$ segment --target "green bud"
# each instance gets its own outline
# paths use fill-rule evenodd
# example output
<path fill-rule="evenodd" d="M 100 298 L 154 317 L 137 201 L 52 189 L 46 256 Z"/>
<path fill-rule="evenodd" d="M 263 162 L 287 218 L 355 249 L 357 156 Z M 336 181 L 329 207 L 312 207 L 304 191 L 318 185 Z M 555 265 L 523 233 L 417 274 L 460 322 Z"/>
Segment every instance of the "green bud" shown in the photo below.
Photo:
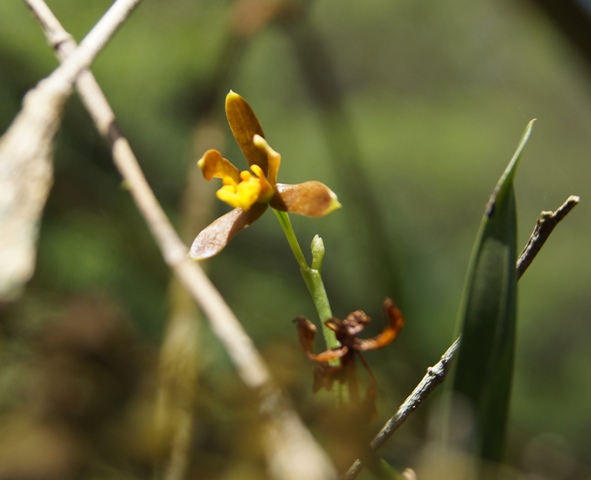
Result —
<path fill-rule="evenodd" d="M 315 235 L 312 241 L 311 245 L 312 259 L 311 268 L 320 271 L 323 259 L 325 253 L 325 249 L 324 244 L 322 239 L 319 235 Z"/>

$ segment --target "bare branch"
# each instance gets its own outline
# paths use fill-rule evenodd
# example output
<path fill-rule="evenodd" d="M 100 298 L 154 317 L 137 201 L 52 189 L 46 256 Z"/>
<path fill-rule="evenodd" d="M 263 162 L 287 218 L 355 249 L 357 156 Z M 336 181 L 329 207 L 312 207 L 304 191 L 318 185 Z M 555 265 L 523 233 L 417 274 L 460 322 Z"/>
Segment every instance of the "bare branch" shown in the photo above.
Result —
<path fill-rule="evenodd" d="M 428 368 L 427 373 L 399 408 L 397 412 L 389 419 L 370 443 L 371 448 L 375 450 L 381 447 L 406 420 L 423 402 L 437 386 L 443 382 L 450 368 L 451 361 L 459 346 L 461 337 L 454 341 L 435 366 Z M 516 266 L 518 278 L 520 278 L 531 263 L 547 239 L 554 228 L 579 202 L 579 197 L 571 196 L 554 212 L 541 212 L 534 230 L 526 246 L 517 261 Z M 362 461 L 357 459 L 343 476 L 341 480 L 354 480 L 363 467 Z"/>
<path fill-rule="evenodd" d="M 236 367 L 239 375 L 247 386 L 261 393 L 261 412 L 268 421 L 266 448 L 271 474 L 278 479 L 308 479 L 329 480 L 337 477 L 333 466 L 290 405 L 288 400 L 272 382 L 268 368 L 238 320 L 198 264 L 188 259 L 187 249 L 173 228 L 149 186 L 130 146 L 117 127 L 114 114 L 96 81 L 90 72 L 86 71 L 79 76 L 76 86 L 99 131 L 111 145 L 114 162 L 127 184 L 130 192 L 153 235 L 167 264 L 205 313 L 213 332 L 222 344 Z M 49 29 L 48 36 L 51 40 L 57 38 L 61 40 L 53 45 L 64 58 L 73 47 L 71 38 L 60 26 L 42 0 L 25 0 L 42 20 L 42 26 Z"/>
<path fill-rule="evenodd" d="M 71 92 L 73 81 L 81 70 L 89 66 L 140 0 L 117 0 L 68 60 L 26 94 L 21 110 L 0 140 L 0 247 L 0 300 L 11 300 L 18 297 L 23 286 L 33 274 L 35 262 L 38 224 L 53 180 L 52 151 L 54 136 L 60 124 L 63 107 Z"/>
<path fill-rule="evenodd" d="M 556 226 L 579 202 L 580 197 L 572 195 L 554 212 L 550 211 L 543 211 L 538 219 L 535 227 L 524 249 L 520 255 L 517 262 L 517 267 L 518 277 L 520 278 L 536 256 Z"/>
<path fill-rule="evenodd" d="M 48 78 L 58 78 L 70 87 L 81 71 L 89 67 L 100 52 L 114 35 L 119 28 L 127 19 L 142 0 L 116 0 L 113 4 L 82 41 L 77 49 L 72 41 L 71 45 L 73 52 L 68 57 Z M 38 18 L 49 18 L 47 14 L 49 11 L 48 7 L 38 0 L 24 0 Z M 60 34 L 59 23 L 56 19 L 41 22 L 44 28 L 50 27 L 50 35 L 54 36 Z M 62 34 L 65 42 L 69 36 L 64 30 Z M 53 43 L 56 38 L 49 38 Z"/>

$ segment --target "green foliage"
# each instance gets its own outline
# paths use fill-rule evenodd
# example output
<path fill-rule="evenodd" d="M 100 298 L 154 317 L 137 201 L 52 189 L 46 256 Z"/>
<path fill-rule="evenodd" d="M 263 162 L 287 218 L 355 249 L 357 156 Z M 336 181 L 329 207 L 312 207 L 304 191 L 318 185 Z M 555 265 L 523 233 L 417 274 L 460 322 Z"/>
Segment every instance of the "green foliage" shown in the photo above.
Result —
<path fill-rule="evenodd" d="M 527 127 L 512 159 L 497 185 L 489 201 L 483 218 L 470 267 L 461 316 L 461 339 L 452 389 L 454 402 L 458 399 L 466 403 L 467 415 L 472 415 L 474 433 L 469 440 L 472 452 L 483 459 L 493 462 L 501 462 L 503 457 L 514 361 L 517 302 L 516 244 L 517 234 L 516 208 L 513 181 L 517 166 L 533 125 L 533 120 Z M 455 425 L 448 425 L 448 430 L 454 429 Z"/>

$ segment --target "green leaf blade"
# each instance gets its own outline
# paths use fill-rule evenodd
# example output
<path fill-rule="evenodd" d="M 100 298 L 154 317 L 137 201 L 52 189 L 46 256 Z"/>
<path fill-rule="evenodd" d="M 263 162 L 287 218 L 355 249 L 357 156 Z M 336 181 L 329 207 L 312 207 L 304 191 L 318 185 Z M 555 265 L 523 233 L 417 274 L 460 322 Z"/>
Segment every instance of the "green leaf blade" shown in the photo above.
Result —
<path fill-rule="evenodd" d="M 481 459 L 496 463 L 502 461 L 513 370 L 517 300 L 516 245 L 517 228 L 515 198 L 513 186 L 514 175 L 524 148 L 532 129 L 533 120 L 527 127 L 514 155 L 498 183 L 488 203 L 473 254 L 464 295 L 464 301 L 460 318 L 462 339 L 457 355 L 453 387 L 454 398 L 461 397 L 471 407 L 474 418 L 474 435 L 471 442 L 472 453 Z M 449 424 L 448 430 L 454 426 Z"/>

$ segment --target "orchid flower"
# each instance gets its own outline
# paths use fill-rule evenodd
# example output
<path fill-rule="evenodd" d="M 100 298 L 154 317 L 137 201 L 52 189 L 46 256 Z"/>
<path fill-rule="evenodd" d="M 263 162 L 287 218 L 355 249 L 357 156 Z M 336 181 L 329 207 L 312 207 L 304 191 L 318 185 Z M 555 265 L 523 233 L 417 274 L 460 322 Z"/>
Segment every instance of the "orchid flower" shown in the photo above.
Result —
<path fill-rule="evenodd" d="M 208 150 L 197 163 L 207 181 L 219 177 L 222 181 L 222 186 L 216 193 L 218 198 L 235 208 L 219 218 L 199 233 L 193 243 L 189 254 L 192 259 L 201 260 L 214 256 L 222 250 L 236 234 L 257 220 L 269 206 L 280 211 L 299 214 L 311 217 L 321 217 L 340 207 L 336 196 L 325 184 L 315 181 L 310 181 L 294 185 L 277 183 L 277 175 L 281 160 L 281 155 L 271 148 L 265 139 L 263 131 L 255 114 L 247 102 L 239 95 L 231 91 L 226 98 L 226 115 L 233 134 L 251 169 L 241 171 L 228 160 L 217 150 Z"/>

